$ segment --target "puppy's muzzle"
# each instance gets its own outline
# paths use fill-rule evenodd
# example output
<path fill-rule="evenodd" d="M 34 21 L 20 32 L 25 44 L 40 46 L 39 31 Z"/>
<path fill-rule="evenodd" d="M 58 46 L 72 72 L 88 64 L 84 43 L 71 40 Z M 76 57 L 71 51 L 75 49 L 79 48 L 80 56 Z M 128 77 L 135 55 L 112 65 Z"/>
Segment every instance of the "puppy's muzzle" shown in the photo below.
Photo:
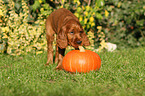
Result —
<path fill-rule="evenodd" d="M 82 41 L 78 41 L 75 43 L 80 44 L 82 43 Z"/>

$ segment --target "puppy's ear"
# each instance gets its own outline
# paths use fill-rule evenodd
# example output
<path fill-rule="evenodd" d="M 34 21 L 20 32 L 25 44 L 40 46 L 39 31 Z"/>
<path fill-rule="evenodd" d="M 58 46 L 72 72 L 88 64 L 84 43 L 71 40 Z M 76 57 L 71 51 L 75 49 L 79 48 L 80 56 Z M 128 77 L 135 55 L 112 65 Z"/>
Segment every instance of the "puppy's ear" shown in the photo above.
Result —
<path fill-rule="evenodd" d="M 68 45 L 67 37 L 66 32 L 66 28 L 64 27 L 62 27 L 57 35 L 57 39 L 56 37 L 57 41 L 56 39 L 58 47 L 60 47 L 62 49 L 66 48 Z"/>
<path fill-rule="evenodd" d="M 82 35 L 83 39 L 82 37 L 83 45 L 85 46 L 89 46 L 90 44 L 89 39 L 88 39 L 86 34 L 85 31 Z"/>

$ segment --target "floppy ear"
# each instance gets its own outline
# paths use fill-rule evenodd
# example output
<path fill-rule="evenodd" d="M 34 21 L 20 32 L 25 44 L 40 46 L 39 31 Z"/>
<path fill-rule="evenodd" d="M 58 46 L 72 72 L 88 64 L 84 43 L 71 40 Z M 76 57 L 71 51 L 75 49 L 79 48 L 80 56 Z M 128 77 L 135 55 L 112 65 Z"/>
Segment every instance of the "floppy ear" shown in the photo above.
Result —
<path fill-rule="evenodd" d="M 84 47 L 85 46 L 89 46 L 90 44 L 89 39 L 88 39 L 86 34 L 85 31 L 82 35 L 82 39 Z"/>
<path fill-rule="evenodd" d="M 68 45 L 67 36 L 65 30 L 66 32 L 66 28 L 62 27 L 58 33 L 57 35 L 57 39 L 56 37 L 57 41 L 56 39 L 58 47 L 60 47 L 62 49 L 66 48 Z"/>

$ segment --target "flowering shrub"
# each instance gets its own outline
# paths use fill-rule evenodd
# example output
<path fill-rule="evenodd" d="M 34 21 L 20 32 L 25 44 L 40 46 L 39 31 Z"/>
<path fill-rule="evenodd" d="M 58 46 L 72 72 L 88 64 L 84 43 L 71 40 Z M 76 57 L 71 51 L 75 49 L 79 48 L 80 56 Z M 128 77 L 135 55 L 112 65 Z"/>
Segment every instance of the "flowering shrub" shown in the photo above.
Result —
<path fill-rule="evenodd" d="M 4 0 L 0 0 L 0 33 L 1 31 L 0 38 L 0 52 L 3 53 L 7 53 L 11 55 L 17 55 L 26 54 L 29 52 L 36 52 L 36 54 L 40 54 L 41 53 L 45 50 L 47 49 L 45 35 L 44 33 L 45 29 L 44 24 L 45 26 L 45 20 L 49 14 L 53 11 L 51 7 L 48 6 L 48 4 L 44 4 L 40 5 L 45 1 L 37 0 L 39 1 L 36 0 L 32 6 L 32 7 L 34 10 L 32 11 L 36 11 L 37 7 L 41 6 L 38 16 L 37 21 L 33 22 L 33 24 L 29 24 L 28 22 L 29 22 L 30 13 L 29 8 L 26 1 L 22 0 L 21 3 L 21 11 L 17 12 L 15 10 L 15 6 L 16 8 L 19 6 L 16 6 L 14 1 L 12 0 L 8 0 L 8 4 L 6 6 Z M 91 8 L 88 4 L 85 8 L 80 2 L 80 1 L 75 0 L 71 2 L 74 4 L 72 5 L 76 6 L 75 10 L 76 10 L 74 14 L 78 17 L 86 32 L 88 31 L 88 36 L 90 40 L 91 44 L 91 46 L 87 47 L 88 49 L 93 50 L 94 48 L 94 37 L 95 39 L 94 33 L 95 35 L 94 31 L 89 30 L 95 27 L 95 18 L 98 16 L 99 12 L 96 16 L 97 8 L 99 11 L 99 7 L 96 1 L 96 6 L 92 7 Z M 61 4 L 62 5 L 57 7 L 59 8 L 63 7 L 69 9 L 70 9 L 67 3 L 63 0 L 62 0 Z M 54 44 L 55 46 L 55 41 Z"/>
<path fill-rule="evenodd" d="M 100 51 L 108 46 L 106 42 L 109 42 L 117 44 L 118 48 L 134 47 L 141 46 L 145 46 L 145 33 L 144 29 L 145 21 L 144 16 L 145 10 L 144 1 L 142 2 L 139 0 L 126 1 L 102 0 L 28 0 L 21 0 L 23 1 L 15 0 L 0 0 L 0 53 L 7 53 L 13 55 L 27 54 L 27 52 L 36 52 L 36 54 L 42 53 L 43 51 L 47 49 L 46 45 L 45 32 L 45 21 L 49 14 L 56 9 L 61 8 L 65 8 L 73 12 L 78 18 L 84 29 L 88 35 L 91 45 L 85 48 L 91 50 L 97 49 L 99 51 Z M 56 45 L 55 41 L 53 44 Z M 72 47 L 68 47 L 69 49 Z"/>
<path fill-rule="evenodd" d="M 30 5 L 26 5 L 29 3 L 26 1 L 22 0 L 19 4 L 15 2 L 12 0 L 8 0 L 6 1 L 0 0 L 0 48 L 0 52 L 3 53 L 7 53 L 11 55 L 17 55 L 26 54 L 29 52 L 34 52 L 37 54 L 39 54 L 47 50 L 45 35 L 45 21 L 49 14 L 53 11 L 54 11 L 53 8 L 48 5 L 45 0 L 35 0 L 34 4 Z M 98 32 L 93 30 L 98 26 L 95 23 L 95 19 L 98 18 L 98 19 L 102 19 L 103 17 L 99 11 L 102 10 L 102 6 L 104 6 L 104 1 L 102 0 L 98 0 L 94 2 L 96 4 L 90 3 L 92 2 L 82 3 L 77 0 L 70 1 L 70 3 L 64 0 L 62 0 L 60 6 L 57 6 L 57 8 L 61 8 L 63 7 L 70 10 L 75 10 L 74 13 L 78 18 L 83 27 L 88 35 L 91 45 L 87 47 L 87 49 L 92 50 L 94 50 L 95 44 L 95 34 L 100 34 L 100 46 L 104 46 L 102 42 L 105 42 L 105 34 L 102 35 L 102 32 Z M 32 14 L 30 14 L 30 10 L 32 13 L 36 12 L 37 14 L 34 18 Z M 108 16 L 108 11 L 104 10 L 105 14 L 104 16 Z M 32 20 L 30 19 L 37 20 L 34 22 L 35 21 L 29 22 Z M 56 45 L 55 41 L 53 44 Z M 71 3 L 70 7 L 68 5 Z"/>
<path fill-rule="evenodd" d="M 36 54 L 42 53 L 43 50 L 46 50 L 46 42 L 44 32 L 44 23 L 45 21 L 38 18 L 38 20 L 34 23 L 37 25 L 33 26 L 27 23 L 28 22 L 27 18 L 29 14 L 29 9 L 25 1 L 23 0 L 22 1 L 22 10 L 18 15 L 15 11 L 14 3 L 13 0 L 9 0 L 8 6 L 6 6 L 2 0 L 0 0 L 0 13 L 1 11 L 0 18 L 0 33 L 1 31 L 0 38 L 0 42 L 1 42 L 0 46 L 0 50 L 1 52 L 5 52 L 5 50 L 8 54 L 15 55 L 25 54 L 28 52 L 36 52 Z M 8 12 L 7 9 L 7 8 L 9 8 Z"/>

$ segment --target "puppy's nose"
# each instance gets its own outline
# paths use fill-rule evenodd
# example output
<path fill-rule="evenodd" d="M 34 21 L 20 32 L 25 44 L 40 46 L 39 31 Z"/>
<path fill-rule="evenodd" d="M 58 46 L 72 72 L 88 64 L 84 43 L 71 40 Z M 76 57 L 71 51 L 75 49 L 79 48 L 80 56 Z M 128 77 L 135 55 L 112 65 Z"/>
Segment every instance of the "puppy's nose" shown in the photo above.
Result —
<path fill-rule="evenodd" d="M 81 41 L 77 41 L 77 44 L 81 44 L 83 42 Z"/>

